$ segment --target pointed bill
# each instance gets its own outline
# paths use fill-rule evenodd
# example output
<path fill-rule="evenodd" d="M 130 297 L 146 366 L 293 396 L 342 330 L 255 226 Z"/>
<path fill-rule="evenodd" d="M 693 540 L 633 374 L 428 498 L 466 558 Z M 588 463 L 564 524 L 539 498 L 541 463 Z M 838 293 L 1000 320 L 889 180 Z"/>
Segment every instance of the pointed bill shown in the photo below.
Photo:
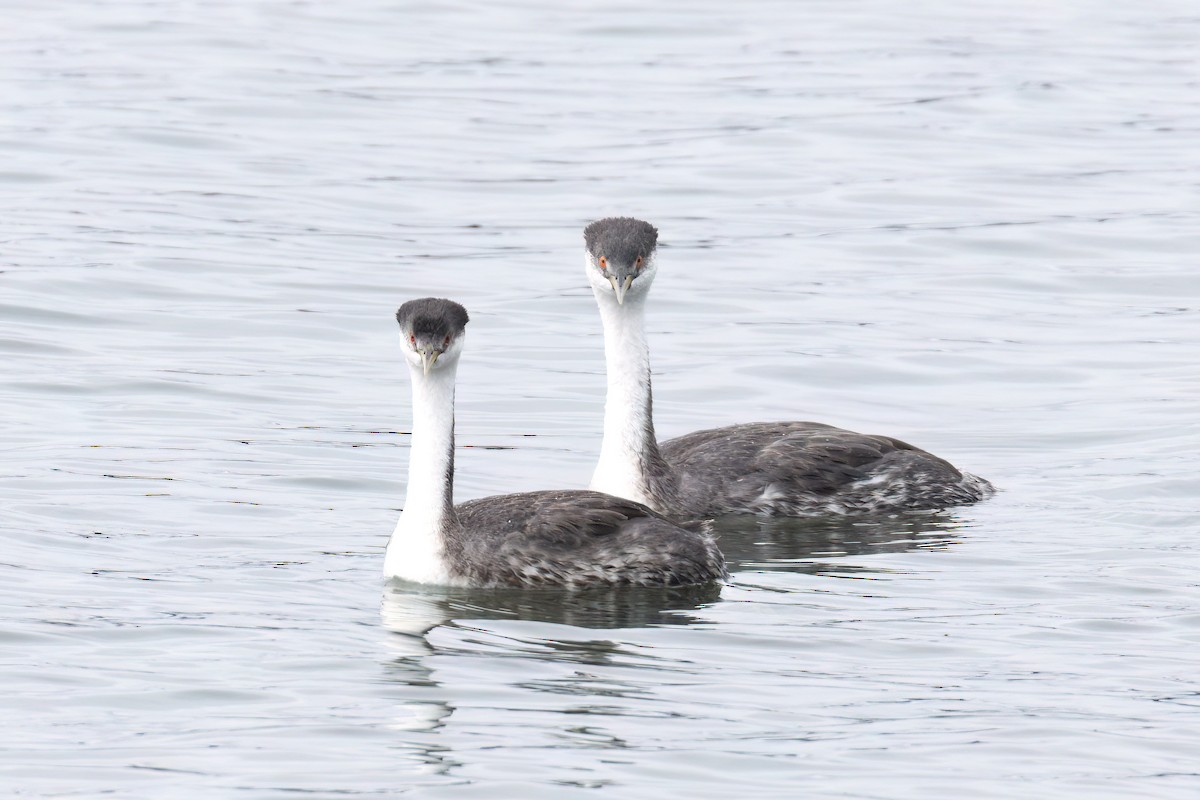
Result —
<path fill-rule="evenodd" d="M 423 369 L 423 374 L 427 376 L 431 369 L 438 359 L 440 352 L 435 350 L 422 350 L 421 353 Z"/>
<path fill-rule="evenodd" d="M 622 282 L 618 283 L 617 278 L 609 275 L 608 279 L 614 290 L 618 304 L 623 304 L 623 299 L 632 282 L 634 276 L 630 275 L 624 278 Z"/>

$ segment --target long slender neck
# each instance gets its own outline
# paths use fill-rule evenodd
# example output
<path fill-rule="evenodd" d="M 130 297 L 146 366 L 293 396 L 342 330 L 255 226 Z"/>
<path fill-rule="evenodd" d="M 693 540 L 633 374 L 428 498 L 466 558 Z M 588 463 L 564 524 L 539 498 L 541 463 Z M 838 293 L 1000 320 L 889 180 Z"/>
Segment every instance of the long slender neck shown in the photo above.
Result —
<path fill-rule="evenodd" d="M 456 364 L 451 363 L 426 375 L 419 369 L 412 369 L 413 403 L 413 421 L 409 473 L 404 511 L 432 521 L 442 522 L 451 521 L 453 513 L 454 443 L 454 397 Z"/>
<path fill-rule="evenodd" d="M 418 368 L 410 369 L 413 392 L 413 420 L 407 488 L 403 511 L 389 544 L 384 571 L 391 576 L 432 583 L 445 583 L 446 564 L 459 548 L 454 532 L 459 528 L 453 505 L 454 453 L 454 398 L 456 363 L 450 362 L 426 375 Z"/>
<path fill-rule="evenodd" d="M 648 346 L 645 334 L 644 316 L 646 295 L 626 296 L 624 304 L 620 306 L 611 294 L 595 292 L 604 332 L 607 387 L 601 455 L 591 482 L 591 489 L 638 501 L 665 513 L 674 484 L 669 468 L 660 454 L 653 425 L 651 375 Z"/>

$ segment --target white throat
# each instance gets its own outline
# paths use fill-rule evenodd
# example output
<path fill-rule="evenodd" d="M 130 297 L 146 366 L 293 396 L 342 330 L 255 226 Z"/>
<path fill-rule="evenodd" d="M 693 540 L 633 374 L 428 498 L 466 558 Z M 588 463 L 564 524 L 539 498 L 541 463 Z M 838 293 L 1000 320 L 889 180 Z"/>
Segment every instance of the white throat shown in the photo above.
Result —
<path fill-rule="evenodd" d="M 657 457 L 657 446 L 652 422 L 650 362 L 644 322 L 646 292 L 626 296 L 623 304 L 618 304 L 613 293 L 594 288 L 603 326 L 607 382 L 603 435 L 600 457 L 590 484 L 591 489 L 656 507 L 644 470 L 650 453 Z"/>
<path fill-rule="evenodd" d="M 419 367 L 410 367 L 413 392 L 413 413 L 408 480 L 403 511 L 387 546 L 384 568 L 385 576 L 425 583 L 446 584 L 453 583 L 448 566 L 444 533 L 457 524 L 453 509 L 454 421 L 454 395 L 457 361 L 453 360 L 425 375 Z"/>

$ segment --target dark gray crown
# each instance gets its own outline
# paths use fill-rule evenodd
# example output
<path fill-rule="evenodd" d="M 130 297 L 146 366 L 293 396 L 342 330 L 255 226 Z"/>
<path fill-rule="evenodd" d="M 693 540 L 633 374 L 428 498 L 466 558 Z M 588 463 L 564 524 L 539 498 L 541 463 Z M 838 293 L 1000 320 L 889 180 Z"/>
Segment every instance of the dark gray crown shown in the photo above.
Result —
<path fill-rule="evenodd" d="M 457 336 L 463 332 L 469 319 L 466 309 L 461 305 L 451 300 L 436 298 L 424 298 L 406 302 L 396 311 L 396 318 L 402 330 L 420 337 L 440 338 L 446 336 Z"/>
<path fill-rule="evenodd" d="M 596 221 L 587 226 L 584 231 L 585 244 L 589 253 L 596 258 L 603 256 L 618 263 L 631 264 L 640 256 L 646 258 L 656 250 L 658 230 L 648 223 L 637 219 L 626 217 L 613 217 Z"/>

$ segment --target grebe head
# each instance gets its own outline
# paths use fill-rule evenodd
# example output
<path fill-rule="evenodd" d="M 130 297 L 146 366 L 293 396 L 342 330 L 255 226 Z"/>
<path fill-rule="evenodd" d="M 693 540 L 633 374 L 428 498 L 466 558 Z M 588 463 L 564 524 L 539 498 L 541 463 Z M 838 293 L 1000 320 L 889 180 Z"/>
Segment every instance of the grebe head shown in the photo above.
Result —
<path fill-rule="evenodd" d="M 641 297 L 647 292 L 656 272 L 655 259 L 658 229 L 646 222 L 628 217 L 614 217 L 599 220 L 588 225 L 584 232 L 588 279 L 597 296 L 613 295 L 618 304 L 623 304 L 627 297 Z"/>
<path fill-rule="evenodd" d="M 465 327 L 469 319 L 467 312 L 463 306 L 451 300 L 434 298 L 425 298 L 406 302 L 395 313 L 400 327 L 402 347 L 406 359 L 413 369 L 420 368 L 426 377 L 432 371 L 441 369 L 454 364 L 460 355 L 465 338 Z"/>

